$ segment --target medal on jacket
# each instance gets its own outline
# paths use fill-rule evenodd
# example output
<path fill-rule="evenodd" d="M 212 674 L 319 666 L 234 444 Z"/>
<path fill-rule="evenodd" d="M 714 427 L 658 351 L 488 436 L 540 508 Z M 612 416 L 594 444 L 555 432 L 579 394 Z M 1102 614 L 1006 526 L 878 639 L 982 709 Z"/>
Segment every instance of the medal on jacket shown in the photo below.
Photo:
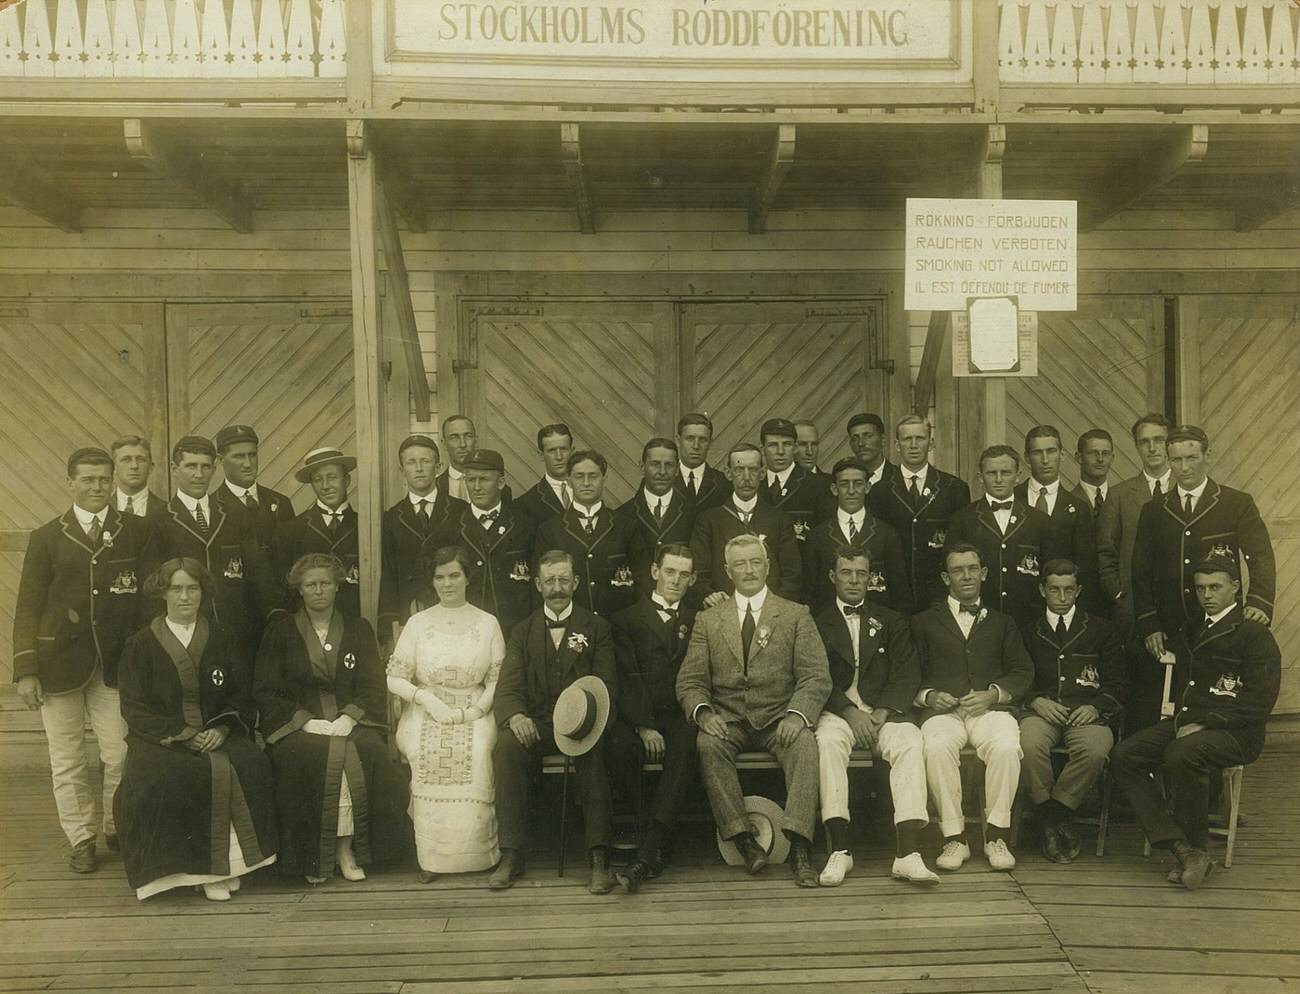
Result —
<path fill-rule="evenodd" d="M 224 671 L 220 667 L 216 667 L 211 672 L 211 681 L 214 687 L 220 688 L 224 685 L 225 679 Z"/>
<path fill-rule="evenodd" d="M 351 670 L 356 667 L 356 656 L 350 652 L 343 656 L 343 664 L 346 669 Z"/>

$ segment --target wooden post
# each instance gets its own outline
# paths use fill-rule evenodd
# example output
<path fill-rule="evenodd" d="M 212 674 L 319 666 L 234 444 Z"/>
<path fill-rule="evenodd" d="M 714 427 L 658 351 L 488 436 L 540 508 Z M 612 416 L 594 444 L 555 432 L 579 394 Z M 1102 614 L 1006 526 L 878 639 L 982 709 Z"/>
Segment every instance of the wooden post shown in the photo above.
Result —
<path fill-rule="evenodd" d="M 354 409 L 358 465 L 352 497 L 359 516 L 358 531 L 363 616 L 374 625 L 377 621 L 381 542 L 384 390 L 380 360 L 381 305 L 376 233 L 377 183 L 375 164 L 366 143 L 365 122 L 354 120 L 347 123 L 354 367 Z"/>
<path fill-rule="evenodd" d="M 1176 375 L 1176 415 L 1179 424 L 1199 424 L 1201 413 L 1201 354 L 1199 328 L 1199 297 L 1185 294 L 1178 297 L 1174 332 L 1175 337 Z"/>
<path fill-rule="evenodd" d="M 371 0 L 347 0 L 344 5 L 346 38 L 346 68 L 348 108 L 350 113 L 359 114 L 370 110 L 373 106 L 374 75 L 373 68 L 373 13 Z"/>
<path fill-rule="evenodd" d="M 1000 27 L 1000 0 L 974 0 L 972 11 L 972 40 L 973 56 L 972 73 L 974 108 L 977 113 L 990 113 L 998 110 L 1000 77 L 998 44 Z M 1016 5 L 1009 5 L 1008 16 L 1019 16 Z"/>

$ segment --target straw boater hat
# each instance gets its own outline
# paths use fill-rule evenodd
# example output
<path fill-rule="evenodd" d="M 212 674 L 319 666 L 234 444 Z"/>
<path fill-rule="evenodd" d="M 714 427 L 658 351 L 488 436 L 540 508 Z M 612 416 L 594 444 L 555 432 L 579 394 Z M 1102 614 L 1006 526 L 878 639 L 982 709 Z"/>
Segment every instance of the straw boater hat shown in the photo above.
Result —
<path fill-rule="evenodd" d="M 337 448 L 327 447 L 311 451 L 305 456 L 302 467 L 295 472 L 295 479 L 301 483 L 309 483 L 314 470 L 322 466 L 333 464 L 340 465 L 345 472 L 350 472 L 356 468 L 357 462 L 354 457 L 346 456 Z"/>
<path fill-rule="evenodd" d="M 788 838 L 781 828 L 784 821 L 784 810 L 770 799 L 759 795 L 745 795 L 744 802 L 751 832 L 758 846 L 766 853 L 769 863 L 774 864 L 784 863 L 788 857 L 790 844 Z M 736 866 L 744 865 L 745 861 L 733 840 L 723 840 L 719 834 L 717 838 L 718 849 L 727 865 Z"/>
<path fill-rule="evenodd" d="M 554 735 L 557 746 L 562 753 L 569 756 L 580 756 L 593 749 L 607 725 L 610 714 L 610 694 L 604 681 L 595 676 L 584 676 L 575 681 L 562 691 L 556 702 L 552 716 Z"/>

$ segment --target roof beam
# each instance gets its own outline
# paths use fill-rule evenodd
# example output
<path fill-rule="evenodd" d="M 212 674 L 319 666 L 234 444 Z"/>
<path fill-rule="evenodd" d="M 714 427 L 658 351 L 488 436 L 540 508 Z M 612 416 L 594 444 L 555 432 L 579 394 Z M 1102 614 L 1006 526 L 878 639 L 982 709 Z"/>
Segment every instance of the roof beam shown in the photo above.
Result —
<path fill-rule="evenodd" d="M 1177 127 L 1175 136 L 1136 165 L 1127 165 L 1109 171 L 1097 188 L 1097 196 L 1082 203 L 1079 218 L 1079 230 L 1089 231 L 1168 183 L 1185 169 L 1203 160 L 1208 150 L 1209 125 L 1184 125 Z"/>
<path fill-rule="evenodd" d="M 749 211 L 749 234 L 763 234 L 766 230 L 768 216 L 788 172 L 794 162 L 796 151 L 796 129 L 794 125 L 784 124 L 779 126 L 774 134 L 764 169 L 756 184 Z"/>
<path fill-rule="evenodd" d="M 928 416 L 930 406 L 934 399 L 935 385 L 951 316 L 949 311 L 932 311 L 931 313 L 917 380 L 913 396 L 913 412 L 924 417 Z"/>
<path fill-rule="evenodd" d="M 1252 231 L 1289 210 L 1300 208 L 1300 168 L 1297 168 L 1282 178 L 1280 182 L 1262 195 L 1243 198 L 1235 205 L 1235 230 L 1239 232 Z"/>
<path fill-rule="evenodd" d="M 131 157 L 157 174 L 188 190 L 202 201 L 207 208 L 238 232 L 247 234 L 253 231 L 252 209 L 239 186 L 216 175 L 203 160 L 203 156 L 161 135 L 154 122 L 140 119 L 125 119 L 124 136 L 127 149 Z"/>
<path fill-rule="evenodd" d="M 590 234 L 595 232 L 594 207 L 589 180 L 582 151 L 580 126 L 575 123 L 562 123 L 560 141 L 563 166 L 573 199 L 581 233 Z"/>
<path fill-rule="evenodd" d="M 24 158 L 0 148 L 0 198 L 11 202 L 65 232 L 78 233 L 82 231 L 82 206 L 47 181 L 39 168 Z"/>

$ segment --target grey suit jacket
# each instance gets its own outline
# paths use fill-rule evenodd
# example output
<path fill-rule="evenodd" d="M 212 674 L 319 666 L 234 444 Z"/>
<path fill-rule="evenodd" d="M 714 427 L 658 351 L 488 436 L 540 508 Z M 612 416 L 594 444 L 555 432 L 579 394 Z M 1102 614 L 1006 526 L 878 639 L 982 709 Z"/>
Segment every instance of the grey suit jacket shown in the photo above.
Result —
<path fill-rule="evenodd" d="M 810 728 L 823 709 L 832 687 L 825 648 L 808 608 L 768 592 L 758 621 L 747 667 L 743 660 L 741 630 L 733 597 L 697 615 L 686 656 L 677 675 L 677 697 L 686 715 L 692 722 L 700 705 L 708 705 L 727 721 L 747 722 L 754 729 L 763 729 L 792 711 L 801 715 Z"/>
<path fill-rule="evenodd" d="M 1112 485 L 1097 524 L 1097 551 L 1101 585 L 1106 601 L 1118 605 L 1115 620 L 1125 630 L 1132 628 L 1134 617 L 1132 594 L 1132 559 L 1138 521 L 1142 508 L 1151 499 L 1145 475 L 1140 473 L 1134 477 Z"/>

